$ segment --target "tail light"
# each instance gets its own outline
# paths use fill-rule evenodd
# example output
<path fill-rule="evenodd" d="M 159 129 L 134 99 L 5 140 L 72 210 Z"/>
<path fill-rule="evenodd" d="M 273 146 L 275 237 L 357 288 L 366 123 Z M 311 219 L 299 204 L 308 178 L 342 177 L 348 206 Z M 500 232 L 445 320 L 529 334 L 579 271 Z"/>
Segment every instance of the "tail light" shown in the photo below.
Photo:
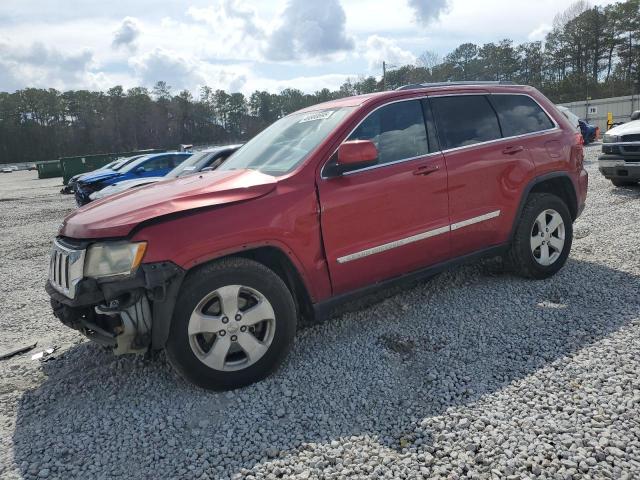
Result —
<path fill-rule="evenodd" d="M 600 139 L 600 128 L 598 127 L 596 127 L 595 134 L 595 139 L 598 140 Z"/>
<path fill-rule="evenodd" d="M 584 148 L 583 150 L 584 143 L 584 139 L 581 133 L 575 133 L 575 143 L 571 149 L 571 153 L 572 159 L 576 166 L 576 170 L 579 171 L 583 169 L 584 159 Z"/>

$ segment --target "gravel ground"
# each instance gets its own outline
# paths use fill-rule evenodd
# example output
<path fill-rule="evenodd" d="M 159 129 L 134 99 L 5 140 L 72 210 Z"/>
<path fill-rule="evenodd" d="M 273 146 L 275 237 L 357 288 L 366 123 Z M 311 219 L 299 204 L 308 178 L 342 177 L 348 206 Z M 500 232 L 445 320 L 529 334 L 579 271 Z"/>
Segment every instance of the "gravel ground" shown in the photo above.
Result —
<path fill-rule="evenodd" d="M 615 189 L 598 174 L 595 163 L 599 147 L 589 147 L 587 156 L 591 182 L 587 208 L 575 226 L 576 240 L 567 266 L 550 281 L 527 281 L 505 273 L 498 259 L 463 267 L 404 290 L 377 303 L 299 332 L 293 353 L 278 373 L 265 381 L 233 393 L 210 393 L 190 386 L 174 375 L 163 358 L 115 357 L 58 323 L 50 312 L 44 289 L 49 244 L 63 216 L 73 208 L 71 197 L 57 194 L 59 179 L 36 181 L 34 171 L 0 176 L 0 250 L 5 258 L 0 263 L 0 349 L 38 340 L 38 347 L 59 346 L 51 361 L 31 360 L 31 353 L 0 361 L 0 478 L 9 478 L 378 478 L 640 478 L 640 246 L 640 188 Z"/>

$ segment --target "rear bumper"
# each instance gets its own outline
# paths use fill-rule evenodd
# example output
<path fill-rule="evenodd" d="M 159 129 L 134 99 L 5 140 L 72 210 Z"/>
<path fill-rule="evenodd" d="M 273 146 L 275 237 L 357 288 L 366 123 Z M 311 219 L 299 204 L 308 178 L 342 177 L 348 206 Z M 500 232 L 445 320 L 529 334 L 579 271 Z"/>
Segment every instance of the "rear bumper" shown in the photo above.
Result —
<path fill-rule="evenodd" d="M 598 159 L 598 170 L 608 179 L 617 179 L 633 181 L 640 181 L 640 155 L 636 156 L 628 156 L 608 154 L 603 154 Z"/>
<path fill-rule="evenodd" d="M 184 270 L 170 262 L 143 264 L 134 277 L 108 282 L 100 282 L 93 279 L 84 278 L 77 284 L 74 297 L 70 298 L 59 291 L 48 281 L 44 287 L 49 296 L 54 315 L 65 325 L 79 331 L 92 340 L 103 345 L 113 348 L 116 354 L 145 352 L 148 348 L 162 349 L 166 342 L 178 292 L 185 274 Z"/>

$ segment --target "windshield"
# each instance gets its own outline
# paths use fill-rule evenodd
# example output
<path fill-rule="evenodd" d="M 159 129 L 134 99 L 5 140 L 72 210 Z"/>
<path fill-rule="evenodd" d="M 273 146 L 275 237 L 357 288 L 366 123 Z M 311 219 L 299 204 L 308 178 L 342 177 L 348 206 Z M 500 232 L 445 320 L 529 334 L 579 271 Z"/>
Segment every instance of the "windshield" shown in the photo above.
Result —
<path fill-rule="evenodd" d="M 120 160 L 115 160 L 117 161 L 113 161 L 100 168 L 104 169 L 115 169 L 115 168 L 120 162 Z"/>
<path fill-rule="evenodd" d="M 127 165 L 128 165 L 136 160 L 141 158 L 145 156 L 146 155 L 138 155 L 134 156 L 118 160 L 115 165 L 110 169 L 117 171 L 118 171 L 122 169 Z"/>
<path fill-rule="evenodd" d="M 291 171 L 304 161 L 307 157 L 354 108 L 349 107 L 299 113 L 290 115 L 279 120 L 251 140 L 217 169 L 221 171 L 243 169 L 254 169 L 266 174 L 277 176 L 285 174 Z"/>
<path fill-rule="evenodd" d="M 169 172 L 166 176 L 166 178 L 177 178 L 177 177 L 200 171 L 208 162 L 212 155 L 215 155 L 216 152 L 207 151 L 205 152 L 198 152 L 193 155 Z"/>
<path fill-rule="evenodd" d="M 143 155 L 145 156 L 136 157 L 133 159 L 127 162 L 122 166 L 119 169 L 120 172 L 126 173 L 131 171 L 152 156 L 153 155 Z"/>

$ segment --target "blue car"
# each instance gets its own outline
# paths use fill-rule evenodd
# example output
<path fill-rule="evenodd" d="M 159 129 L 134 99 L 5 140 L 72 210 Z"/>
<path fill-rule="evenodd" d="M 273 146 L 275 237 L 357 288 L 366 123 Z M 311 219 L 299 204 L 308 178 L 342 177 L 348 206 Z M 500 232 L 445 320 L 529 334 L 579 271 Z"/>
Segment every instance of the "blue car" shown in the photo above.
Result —
<path fill-rule="evenodd" d="M 84 176 L 77 181 L 75 188 L 75 196 L 78 206 L 85 205 L 91 201 L 90 195 L 94 192 L 98 191 L 106 187 L 125 180 L 137 179 L 147 177 L 153 177 L 164 176 L 170 171 L 192 155 L 192 153 L 169 152 L 171 153 L 163 153 L 146 155 L 128 164 L 122 168 L 116 171 L 111 169 L 100 170 Z"/>

